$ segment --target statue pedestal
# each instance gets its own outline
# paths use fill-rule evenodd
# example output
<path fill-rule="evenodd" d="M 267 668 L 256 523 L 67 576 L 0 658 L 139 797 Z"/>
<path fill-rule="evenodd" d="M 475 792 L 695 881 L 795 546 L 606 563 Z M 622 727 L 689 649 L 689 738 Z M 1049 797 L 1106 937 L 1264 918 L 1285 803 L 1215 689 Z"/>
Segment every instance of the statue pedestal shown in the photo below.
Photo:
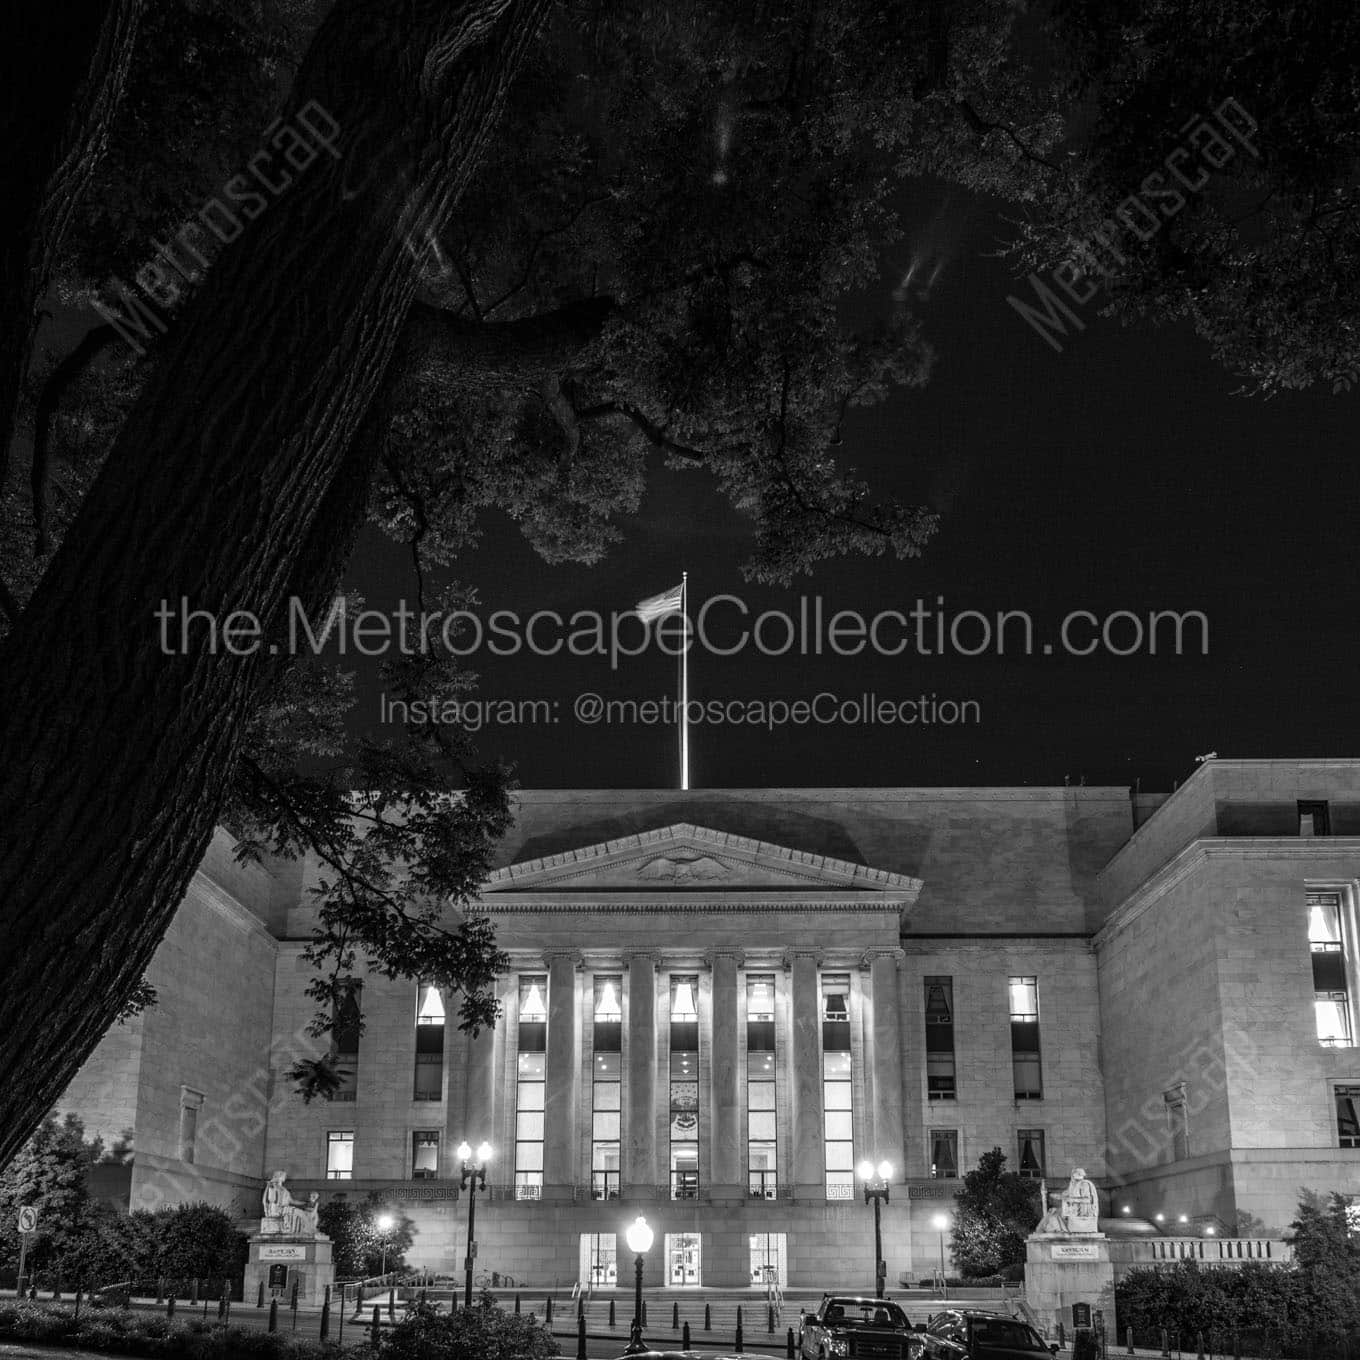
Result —
<path fill-rule="evenodd" d="M 1110 1321 L 1114 1319 L 1114 1276 L 1108 1240 L 1103 1233 L 1035 1233 L 1028 1238 L 1025 1283 L 1025 1299 L 1046 1327 L 1053 1329 L 1060 1320 L 1069 1334 L 1074 1326 L 1072 1304 L 1087 1304 L 1093 1317 L 1099 1308 Z"/>
<path fill-rule="evenodd" d="M 323 1234 L 312 1236 L 297 1236 L 282 1234 L 255 1234 L 249 1240 L 249 1254 L 244 1273 L 243 1304 L 252 1306 L 257 1302 L 260 1280 L 264 1281 L 266 1305 L 271 1297 L 278 1297 L 283 1305 L 291 1302 L 293 1283 L 298 1282 L 298 1303 L 318 1306 L 324 1301 L 326 1288 L 335 1282 L 331 1240 Z"/>

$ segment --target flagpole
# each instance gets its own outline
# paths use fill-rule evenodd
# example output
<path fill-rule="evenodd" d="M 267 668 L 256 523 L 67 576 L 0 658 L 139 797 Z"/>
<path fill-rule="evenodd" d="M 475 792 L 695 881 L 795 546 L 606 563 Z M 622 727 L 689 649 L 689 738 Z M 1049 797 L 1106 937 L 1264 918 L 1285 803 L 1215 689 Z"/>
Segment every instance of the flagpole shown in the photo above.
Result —
<path fill-rule="evenodd" d="M 687 572 L 682 572 L 681 599 L 682 627 L 681 671 L 680 760 L 680 790 L 689 790 L 688 688 L 688 649 Z"/>

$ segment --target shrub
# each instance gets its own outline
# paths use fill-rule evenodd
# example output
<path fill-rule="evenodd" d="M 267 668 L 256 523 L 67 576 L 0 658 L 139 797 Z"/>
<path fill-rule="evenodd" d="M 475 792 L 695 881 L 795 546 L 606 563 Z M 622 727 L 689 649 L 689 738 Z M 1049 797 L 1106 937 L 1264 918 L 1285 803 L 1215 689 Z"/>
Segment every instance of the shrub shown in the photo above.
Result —
<path fill-rule="evenodd" d="M 386 1360 L 546 1360 L 561 1353 L 558 1344 L 546 1327 L 531 1316 L 506 1313 L 495 1307 L 476 1306 L 446 1315 L 427 1307 L 418 1309 L 411 1317 L 396 1325 L 382 1347 L 382 1353 Z"/>

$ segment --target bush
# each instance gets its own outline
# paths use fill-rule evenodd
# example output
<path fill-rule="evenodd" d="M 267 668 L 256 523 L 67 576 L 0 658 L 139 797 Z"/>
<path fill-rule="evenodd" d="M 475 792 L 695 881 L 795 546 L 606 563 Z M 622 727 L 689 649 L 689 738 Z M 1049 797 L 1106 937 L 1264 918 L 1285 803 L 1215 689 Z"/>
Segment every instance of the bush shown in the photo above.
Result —
<path fill-rule="evenodd" d="M 506 1313 L 495 1307 L 481 1305 L 446 1315 L 429 1308 L 418 1308 L 410 1318 L 396 1325 L 382 1347 L 384 1360 L 546 1360 L 560 1354 L 558 1344 L 546 1327 L 531 1316 Z"/>

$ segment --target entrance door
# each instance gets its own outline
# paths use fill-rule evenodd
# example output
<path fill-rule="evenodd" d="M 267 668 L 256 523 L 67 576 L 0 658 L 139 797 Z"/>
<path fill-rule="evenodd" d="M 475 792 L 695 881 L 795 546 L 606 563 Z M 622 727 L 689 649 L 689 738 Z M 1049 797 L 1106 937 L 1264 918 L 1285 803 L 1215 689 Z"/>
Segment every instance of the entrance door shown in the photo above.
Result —
<path fill-rule="evenodd" d="M 701 1238 L 699 1234 L 666 1234 L 668 1266 L 668 1283 L 672 1286 L 698 1286 L 701 1282 Z"/>
<path fill-rule="evenodd" d="M 586 1286 L 612 1286 L 616 1284 L 616 1238 L 614 1233 L 580 1234 L 579 1282 Z"/>
<path fill-rule="evenodd" d="M 782 1233 L 756 1233 L 749 1235 L 749 1252 L 750 1284 L 758 1286 L 773 1285 L 781 1288 L 787 1286 L 787 1235 Z"/>

